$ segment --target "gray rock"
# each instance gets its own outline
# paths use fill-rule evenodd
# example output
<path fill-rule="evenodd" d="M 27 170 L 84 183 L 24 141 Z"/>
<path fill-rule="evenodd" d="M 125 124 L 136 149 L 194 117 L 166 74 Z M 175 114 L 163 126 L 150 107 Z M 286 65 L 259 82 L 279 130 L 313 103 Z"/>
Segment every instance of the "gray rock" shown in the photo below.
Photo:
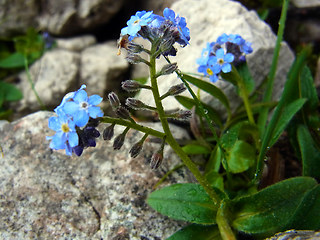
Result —
<path fill-rule="evenodd" d="M 145 237 L 149 239 L 165 239 L 180 228 L 184 223 L 171 220 L 158 214 L 147 205 L 145 200 L 155 184 L 165 172 L 181 162 L 169 147 L 165 147 L 165 156 L 170 156 L 157 171 L 151 171 L 146 161 L 159 147 L 159 144 L 147 142 L 141 155 L 132 160 L 127 154 L 131 146 L 141 138 L 142 134 L 130 129 L 123 147 L 120 151 L 113 151 L 112 142 L 99 139 L 95 148 L 86 149 L 81 157 L 69 157 L 60 151 L 53 151 L 49 149 L 49 141 L 45 141 L 45 136 L 53 135 L 53 131 L 48 128 L 48 118 L 53 116 L 53 112 L 38 112 L 11 123 L 6 123 L 0 130 L 0 143 L 5 157 L 0 157 L 2 167 L 0 169 L 0 233 L 1 239 L 94 239 L 141 239 Z M 189 173 L 185 169 L 180 169 L 168 177 L 165 183 L 188 182 Z M 116 126 L 116 134 L 120 133 L 120 129 Z M 178 133 L 184 132 L 184 130 L 177 128 Z"/>
<path fill-rule="evenodd" d="M 56 0 L 54 1 L 47 1 L 43 2 L 42 11 L 42 15 L 38 18 L 39 24 L 41 28 L 46 30 L 53 34 L 58 35 L 71 35 L 82 31 L 91 29 L 100 25 L 108 22 L 119 10 L 122 6 L 124 1 L 122 0 L 115 1 L 111 0 L 90 0 L 92 1 L 82 0 L 79 1 L 75 0 Z"/>
<path fill-rule="evenodd" d="M 287 230 L 289 231 L 282 232 L 277 234 L 270 238 L 264 239 L 267 240 L 287 240 L 291 239 L 298 240 L 320 240 L 320 232 L 318 231 L 319 232 L 308 230 Z"/>
<path fill-rule="evenodd" d="M 190 44 L 184 48 L 179 48 L 177 56 L 171 58 L 171 62 L 177 62 L 180 70 L 189 73 L 197 73 L 197 68 L 196 59 L 200 57 L 202 49 L 205 47 L 207 42 L 216 41 L 217 37 L 224 33 L 231 34 L 240 34 L 243 38 L 252 43 L 254 52 L 247 57 L 249 67 L 253 76 L 256 81 L 256 86 L 259 86 L 268 74 L 272 59 L 276 38 L 270 27 L 260 20 L 257 14 L 253 11 L 249 11 L 237 2 L 226 0 L 215 0 L 217 1 L 205 0 L 194 1 L 192 0 L 181 0 L 176 2 L 172 5 L 172 9 L 178 14 L 186 18 L 188 26 L 190 30 L 191 39 Z M 273 97 L 276 99 L 280 97 L 289 67 L 293 61 L 294 55 L 286 43 L 283 43 L 280 54 L 278 67 L 276 75 Z M 236 94 L 233 86 L 223 81 L 219 81 L 215 84 L 220 87 L 231 100 L 231 106 L 233 109 L 239 105 L 240 101 Z M 175 74 L 163 76 L 159 78 L 159 89 L 161 94 L 165 93 L 172 85 L 181 83 Z M 212 98 L 208 93 L 201 92 L 201 100 L 223 112 L 225 111 L 219 102 Z M 163 103 L 167 109 L 177 108 L 181 105 L 172 98 L 165 98 Z M 150 93 L 146 93 L 144 89 L 138 97 L 143 101 L 149 103 L 153 103 L 153 99 Z M 183 95 L 190 96 L 187 92 Z M 195 92 L 198 89 L 193 88 Z"/>
<path fill-rule="evenodd" d="M 29 1 L 21 0 L 0 0 L 0 21 L 1 25 L 0 30 L 0 37 L 11 37 L 17 34 L 24 33 L 28 27 L 38 25 L 36 20 L 38 13 L 39 9 L 38 0 L 27 0 Z"/>
<path fill-rule="evenodd" d="M 297 7 L 301 8 L 314 7 L 319 7 L 320 5 L 320 0 L 292 0 L 292 4 L 293 4 Z"/>
<path fill-rule="evenodd" d="M 34 84 L 34 86 L 40 98 L 46 107 L 53 107 L 58 105 L 65 94 L 71 90 L 75 90 L 74 87 L 77 83 L 78 71 L 80 59 L 80 54 L 78 53 L 60 49 L 54 49 L 54 50 L 46 52 L 42 57 L 30 67 L 30 74 Z M 24 72 L 19 76 L 21 80 L 17 87 L 23 92 L 23 99 L 18 102 L 12 104 L 16 112 L 28 112 L 41 109 L 36 97 L 27 78 L 27 74 Z"/>
<path fill-rule="evenodd" d="M 95 44 L 96 42 L 96 40 L 94 36 L 90 35 L 84 35 L 84 36 L 69 38 L 64 39 L 60 38 L 59 37 L 56 41 L 57 45 L 58 48 L 65 49 L 70 51 L 74 51 L 79 52 L 90 46 Z"/>
<path fill-rule="evenodd" d="M 113 41 L 102 44 L 98 44 L 87 48 L 82 52 L 81 57 L 80 82 L 86 84 L 88 93 L 93 94 L 98 94 L 102 96 L 107 92 L 119 87 L 121 81 L 117 81 L 126 72 L 129 66 L 125 59 L 121 56 L 117 56 L 117 50 L 116 41 Z"/>

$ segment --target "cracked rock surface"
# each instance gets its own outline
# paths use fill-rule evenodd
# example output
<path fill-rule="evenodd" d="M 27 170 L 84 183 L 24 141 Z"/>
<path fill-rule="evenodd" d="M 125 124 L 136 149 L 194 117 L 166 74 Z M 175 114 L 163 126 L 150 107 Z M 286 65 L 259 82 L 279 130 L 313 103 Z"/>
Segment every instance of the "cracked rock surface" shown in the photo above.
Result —
<path fill-rule="evenodd" d="M 0 122 L 0 144 L 3 150 L 3 157 L 0 153 L 0 238 L 13 240 L 18 239 L 103 239 L 107 240 L 124 239 L 165 239 L 180 228 L 184 223 L 171 220 L 157 213 L 148 206 L 145 201 L 152 188 L 167 170 L 181 163 L 169 147 L 165 148 L 165 156 L 169 156 L 157 171 L 152 171 L 146 162 L 153 152 L 159 148 L 159 144 L 147 142 L 141 155 L 134 159 L 129 158 L 128 152 L 131 146 L 141 138 L 142 134 L 133 130 L 129 131 L 124 145 L 120 151 L 113 151 L 112 146 L 112 141 L 105 142 L 100 138 L 97 143 L 97 148 L 86 149 L 81 157 L 69 157 L 60 151 L 53 151 L 49 149 L 49 142 L 44 138 L 54 134 L 47 126 L 49 117 L 53 116 L 53 112 L 38 112 L 11 123 L 5 122 Z M 183 168 L 168 177 L 165 184 L 180 182 L 192 182 L 187 171 Z M 183 129 L 175 128 L 180 137 L 187 137 Z M 116 135 L 121 132 L 120 127 L 116 127 Z"/>

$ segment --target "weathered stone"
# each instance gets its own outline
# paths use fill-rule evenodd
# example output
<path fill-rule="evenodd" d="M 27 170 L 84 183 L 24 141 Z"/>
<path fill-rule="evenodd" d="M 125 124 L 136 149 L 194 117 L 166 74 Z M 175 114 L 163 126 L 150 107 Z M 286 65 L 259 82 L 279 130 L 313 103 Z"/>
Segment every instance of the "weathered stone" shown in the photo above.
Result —
<path fill-rule="evenodd" d="M 305 230 L 289 230 L 285 232 L 278 233 L 272 237 L 270 238 L 265 239 L 267 240 L 287 240 L 291 239 L 298 240 L 320 240 L 320 232 Z"/>
<path fill-rule="evenodd" d="M 86 84 L 88 93 L 97 94 L 103 96 L 105 92 L 113 90 L 115 88 L 119 88 L 122 78 L 120 78 L 127 70 L 129 66 L 125 59 L 121 56 L 117 56 L 117 52 L 116 41 L 112 41 L 103 44 L 99 44 L 89 47 L 82 52 L 81 57 L 80 82 Z"/>
<path fill-rule="evenodd" d="M 0 175 L 0 235 L 2 239 L 90 239 L 94 240 L 107 239 L 165 239 L 180 228 L 184 223 L 171 220 L 155 212 L 145 202 L 147 194 L 151 192 L 154 185 L 167 171 L 180 162 L 176 156 L 169 147 L 165 147 L 165 156 L 171 156 L 164 161 L 159 170 L 153 172 L 145 161 L 158 149 L 160 144 L 146 142 L 142 153 L 135 160 L 129 157 L 128 152 L 132 145 L 140 139 L 142 135 L 133 130 L 129 131 L 124 145 L 120 151 L 113 151 L 112 146 L 112 141 L 103 141 L 100 137 L 95 148 L 86 149 L 81 157 L 67 157 L 63 151 L 53 151 L 49 149 L 49 141 L 45 141 L 45 136 L 49 136 L 55 133 L 48 128 L 48 118 L 55 115 L 51 112 L 37 112 L 14 122 L 2 124 L 0 130 L 0 144 L 3 150 L 4 156 L 0 158 L 1 162 Z M 189 173 L 184 169 L 180 169 L 169 176 L 165 183 L 189 182 Z M 120 127 L 115 127 L 116 135 L 121 132 Z M 185 131 L 176 127 L 177 132 L 181 134 Z M 182 135 L 186 138 L 186 132 Z"/>
<path fill-rule="evenodd" d="M 38 18 L 39 23 L 42 29 L 44 29 L 55 35 L 71 35 L 82 31 L 91 29 L 100 25 L 108 22 L 119 10 L 122 6 L 124 1 L 122 0 L 115 1 L 111 0 L 90 0 L 92 1 L 82 0 L 79 1 L 75 0 L 57 0 L 53 1 L 47 1 L 43 2 L 42 11 L 43 14 Z"/>
<path fill-rule="evenodd" d="M 54 107 L 58 105 L 65 94 L 71 90 L 69 89 L 75 90 L 74 87 L 76 84 L 80 59 L 80 54 L 78 53 L 60 49 L 54 49 L 54 50 L 46 52 L 43 57 L 33 64 L 30 68 L 30 72 L 31 78 L 34 84 L 34 87 L 46 107 Z M 15 109 L 16 112 L 28 112 L 41 109 L 36 97 L 32 89 L 26 73 L 24 71 L 20 76 L 21 82 L 16 86 L 23 92 L 23 99 L 18 102 L 12 103 L 12 105 Z"/>
<path fill-rule="evenodd" d="M 218 0 L 214 1 L 208 0 L 195 1 L 191 0 L 181 0 L 176 2 L 172 5 L 172 9 L 178 14 L 186 18 L 191 37 L 190 44 L 184 48 L 178 48 L 177 57 L 171 57 L 171 62 L 177 62 L 180 70 L 189 73 L 197 73 L 197 68 L 196 59 L 200 57 L 202 49 L 205 47 L 207 42 L 216 41 L 217 37 L 223 33 L 232 34 L 240 34 L 243 38 L 252 43 L 254 52 L 247 57 L 249 67 L 256 82 L 256 86 L 259 86 L 268 74 L 272 59 L 276 38 L 270 27 L 260 20 L 257 14 L 253 11 L 249 11 L 237 2 L 226 0 Z M 280 53 L 274 88 L 273 98 L 276 99 L 280 97 L 289 67 L 293 61 L 294 55 L 286 43 L 283 43 Z M 220 87 L 231 100 L 230 103 L 233 109 L 238 106 L 240 102 L 233 86 L 225 81 L 219 81 L 215 84 Z M 175 74 L 160 77 L 158 81 L 160 93 L 163 94 L 173 85 L 181 83 Z M 205 92 L 201 92 L 201 100 L 221 111 L 226 112 L 221 104 Z M 163 103 L 167 109 L 177 108 L 181 105 L 172 98 L 165 98 Z M 143 90 L 138 97 L 143 101 L 149 103 L 153 102 L 151 94 Z M 183 95 L 190 96 L 187 90 Z M 198 89 L 193 87 L 194 91 Z"/>
<path fill-rule="evenodd" d="M 59 38 L 56 40 L 57 46 L 58 48 L 65 49 L 70 51 L 74 51 L 78 52 L 83 50 L 88 47 L 95 44 L 96 42 L 96 40 L 94 36 L 90 35 L 84 35 L 84 36 L 69 38 L 65 39 Z"/>
<path fill-rule="evenodd" d="M 27 28 L 33 26 L 34 28 L 37 24 L 36 19 L 39 9 L 39 0 L 27 0 L 29 1 L 21 0 L 0 0 L 0 25 L 1 23 L 0 32 L 0 36 L 5 37 L 9 37 L 26 32 Z"/>
<path fill-rule="evenodd" d="M 292 0 L 292 2 L 295 6 L 300 8 L 313 7 L 320 7 L 320 0 Z"/>

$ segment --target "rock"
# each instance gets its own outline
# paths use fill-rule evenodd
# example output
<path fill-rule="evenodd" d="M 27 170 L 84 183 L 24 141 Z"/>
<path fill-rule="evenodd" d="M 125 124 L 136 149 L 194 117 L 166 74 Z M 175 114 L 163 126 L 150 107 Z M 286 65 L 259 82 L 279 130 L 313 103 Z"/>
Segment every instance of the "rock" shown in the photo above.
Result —
<path fill-rule="evenodd" d="M 272 237 L 270 238 L 265 239 L 268 240 L 286 240 L 290 239 L 301 240 L 320 240 L 320 232 L 318 231 L 319 232 L 308 230 L 289 230 L 284 232 L 278 233 Z"/>
<path fill-rule="evenodd" d="M 40 8 L 38 4 L 39 0 L 27 0 L 29 1 L 21 0 L 2 0 L 0 3 L 0 21 L 1 25 L 0 30 L 0 36 L 4 38 L 7 37 L 11 37 L 20 34 L 24 33 L 28 27 L 37 25 L 36 19 Z"/>
<path fill-rule="evenodd" d="M 297 7 L 301 8 L 314 7 L 320 7 L 320 0 L 292 0 L 292 4 L 293 4 Z"/>
<path fill-rule="evenodd" d="M 49 141 L 45 141 L 45 137 L 54 134 L 48 127 L 48 118 L 55 115 L 51 112 L 38 112 L 11 123 L 4 123 L 0 129 L 0 144 L 3 150 L 4 156 L 0 158 L 2 167 L 0 169 L 0 235 L 2 239 L 90 239 L 94 240 L 107 239 L 165 239 L 180 228 L 184 223 L 171 220 L 157 213 L 146 204 L 145 200 L 155 184 L 168 170 L 181 162 L 169 147 L 165 147 L 165 156 L 171 156 L 163 162 L 158 171 L 152 171 L 146 161 L 160 145 L 155 143 L 147 142 L 142 153 L 136 159 L 131 159 L 128 154 L 130 147 L 141 138 L 142 134 L 133 130 L 129 131 L 124 145 L 120 151 L 113 151 L 112 142 L 99 139 L 95 148 L 86 149 L 81 157 L 69 157 L 60 151 L 53 151 L 49 149 Z M 169 176 L 165 183 L 189 182 L 189 174 L 184 167 Z M 185 131 L 177 127 L 176 132 L 183 132 L 187 138 Z M 116 134 L 121 133 L 120 128 L 116 127 Z"/>
<path fill-rule="evenodd" d="M 85 0 L 56 0 L 54 1 L 47 1 L 43 2 L 42 9 L 42 15 L 38 18 L 39 24 L 41 28 L 46 30 L 55 35 L 59 35 L 60 36 L 65 35 L 69 36 L 73 34 L 89 30 L 98 26 L 106 23 L 119 11 L 122 6 L 124 1 L 122 0 L 112 1 L 114 0 L 93 0 L 89 1 Z"/>
<path fill-rule="evenodd" d="M 86 84 L 88 93 L 93 94 L 98 94 L 101 96 L 105 95 L 106 92 L 114 89 L 115 88 L 119 88 L 120 82 L 124 80 L 123 75 L 127 70 L 129 66 L 126 60 L 121 56 L 117 56 L 117 50 L 116 41 L 111 41 L 103 44 L 99 44 L 89 47 L 82 52 L 81 57 L 81 61 L 80 78 L 81 83 Z"/>
<path fill-rule="evenodd" d="M 69 38 L 65 39 L 59 38 L 56 40 L 57 46 L 59 48 L 71 51 L 74 51 L 79 52 L 90 46 L 94 45 L 96 42 L 96 40 L 94 36 L 90 35 L 84 35 L 84 36 Z"/>
<path fill-rule="evenodd" d="M 54 107 L 58 105 L 65 94 L 71 90 L 75 91 L 74 87 L 77 83 L 78 71 L 80 59 L 80 54 L 66 50 L 58 49 L 54 49 L 54 50 L 46 52 L 42 57 L 30 67 L 30 74 L 34 84 L 35 89 L 46 107 Z M 41 108 L 27 78 L 27 75 L 24 71 L 19 77 L 21 80 L 17 87 L 23 92 L 23 99 L 18 102 L 12 103 L 12 105 L 15 109 L 16 112 L 25 113 L 41 109 Z"/>
<path fill-rule="evenodd" d="M 189 0 L 181 0 L 174 3 L 171 8 L 178 14 L 186 18 L 191 37 L 190 44 L 184 48 L 179 48 L 176 57 L 171 58 L 171 62 L 177 62 L 180 70 L 189 73 L 197 73 L 197 68 L 196 59 L 200 57 L 202 49 L 205 47 L 207 42 L 216 41 L 217 37 L 224 33 L 231 34 L 240 34 L 243 38 L 252 43 L 254 52 L 247 57 L 249 67 L 253 77 L 256 81 L 256 86 L 259 86 L 268 74 L 272 59 L 276 38 L 270 27 L 260 20 L 257 14 L 253 11 L 249 11 L 237 2 L 226 0 L 216 0 L 218 1 L 204 0 L 197 1 Z M 278 99 L 281 95 L 284 83 L 286 79 L 286 75 L 294 59 L 294 55 L 286 43 L 283 43 L 280 54 L 274 89 L 273 98 Z M 220 87 L 231 100 L 231 106 L 234 110 L 240 103 L 233 86 L 223 81 L 219 81 L 215 84 Z M 160 77 L 158 82 L 159 86 L 160 94 L 164 93 L 173 85 L 181 83 L 175 74 Z M 214 107 L 223 113 L 225 110 L 221 104 L 205 92 L 201 92 L 201 97 L 202 101 Z M 180 107 L 179 103 L 172 98 L 166 98 L 163 102 L 166 109 L 170 109 Z M 154 102 L 151 94 L 143 90 L 139 96 L 140 100 L 149 104 Z M 187 91 L 183 95 L 190 96 Z M 196 92 L 198 88 L 192 88 Z"/>

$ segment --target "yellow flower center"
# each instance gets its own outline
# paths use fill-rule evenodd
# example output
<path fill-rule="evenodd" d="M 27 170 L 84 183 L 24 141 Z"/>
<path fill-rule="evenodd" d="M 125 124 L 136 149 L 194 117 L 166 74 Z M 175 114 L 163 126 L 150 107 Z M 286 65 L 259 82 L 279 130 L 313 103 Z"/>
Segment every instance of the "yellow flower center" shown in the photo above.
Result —
<path fill-rule="evenodd" d="M 62 124 L 61 128 L 64 133 L 68 133 L 70 130 L 70 129 L 67 123 L 63 123 L 65 124 Z"/>
<path fill-rule="evenodd" d="M 138 19 L 134 21 L 133 24 L 135 25 L 139 23 L 140 21 L 140 19 Z"/>
<path fill-rule="evenodd" d="M 206 69 L 206 70 L 209 76 L 210 74 L 210 76 L 213 75 L 213 71 L 209 68 Z"/>

